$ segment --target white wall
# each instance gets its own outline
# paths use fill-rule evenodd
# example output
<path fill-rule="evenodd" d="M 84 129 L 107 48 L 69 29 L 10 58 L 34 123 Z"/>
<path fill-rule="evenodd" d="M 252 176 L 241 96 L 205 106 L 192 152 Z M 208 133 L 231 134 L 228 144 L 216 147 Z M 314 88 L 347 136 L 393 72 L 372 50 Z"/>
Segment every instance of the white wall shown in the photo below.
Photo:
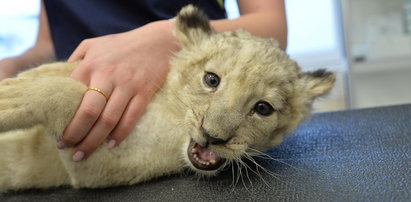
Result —
<path fill-rule="evenodd" d="M 0 0 L 0 59 L 6 57 L 17 55 L 21 53 L 33 44 L 35 40 L 37 34 L 38 26 L 38 14 L 40 7 L 39 0 Z"/>
<path fill-rule="evenodd" d="M 289 42 L 287 51 L 292 55 L 299 55 L 314 52 L 334 51 L 340 47 L 339 40 L 339 34 L 337 34 L 337 22 L 334 1 L 332 0 L 312 0 L 308 1 L 296 0 L 287 0 L 286 5 L 287 17 L 289 29 Z"/>
<path fill-rule="evenodd" d="M 0 0 L 0 18 L 5 17 L 9 17 L 25 15 L 37 15 L 39 11 L 40 7 L 40 0 Z"/>

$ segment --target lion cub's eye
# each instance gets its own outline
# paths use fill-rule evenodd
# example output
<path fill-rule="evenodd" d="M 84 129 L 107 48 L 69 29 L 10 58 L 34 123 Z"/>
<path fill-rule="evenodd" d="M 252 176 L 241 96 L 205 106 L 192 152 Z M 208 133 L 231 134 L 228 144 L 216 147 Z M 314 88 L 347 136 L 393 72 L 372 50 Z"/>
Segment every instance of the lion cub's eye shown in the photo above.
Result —
<path fill-rule="evenodd" d="M 220 81 L 220 78 L 215 74 L 210 72 L 206 72 L 203 79 L 204 82 L 208 87 L 215 88 L 219 85 Z"/>
<path fill-rule="evenodd" d="M 259 101 L 261 102 L 257 102 L 254 107 L 254 111 L 263 116 L 267 116 L 271 115 L 274 111 L 273 107 L 268 103 L 263 101 Z"/>

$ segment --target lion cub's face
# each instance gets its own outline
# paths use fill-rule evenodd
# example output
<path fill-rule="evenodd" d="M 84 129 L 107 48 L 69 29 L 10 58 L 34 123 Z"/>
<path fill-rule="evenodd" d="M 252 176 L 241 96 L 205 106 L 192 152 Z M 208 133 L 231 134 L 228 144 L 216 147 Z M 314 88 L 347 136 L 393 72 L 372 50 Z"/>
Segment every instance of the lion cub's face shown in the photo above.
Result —
<path fill-rule="evenodd" d="M 189 165 L 197 171 L 208 174 L 213 174 L 228 163 L 240 159 L 242 156 L 264 150 L 268 147 L 281 143 L 282 137 L 296 127 L 310 111 L 312 100 L 316 97 L 325 93 L 332 87 L 334 80 L 334 75 L 328 72 L 322 71 L 311 73 L 301 73 L 299 67 L 282 51 L 278 48 L 277 43 L 273 40 L 257 38 L 243 31 L 217 33 L 210 29 L 207 21 L 199 11 L 192 7 L 187 7 L 178 14 L 176 35 L 183 45 L 182 50 L 176 56 L 172 63 L 173 69 L 170 73 L 170 85 L 175 85 L 172 89 L 179 89 L 177 93 L 180 100 L 191 109 L 186 112 L 184 125 L 189 127 L 190 142 L 183 152 Z"/>

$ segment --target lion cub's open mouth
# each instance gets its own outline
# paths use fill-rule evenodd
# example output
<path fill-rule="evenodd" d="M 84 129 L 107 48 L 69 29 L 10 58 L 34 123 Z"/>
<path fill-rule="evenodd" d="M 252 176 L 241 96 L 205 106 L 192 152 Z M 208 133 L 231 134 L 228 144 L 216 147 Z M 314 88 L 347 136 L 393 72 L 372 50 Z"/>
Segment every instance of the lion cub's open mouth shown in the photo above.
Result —
<path fill-rule="evenodd" d="M 223 164 L 225 160 L 217 155 L 207 148 L 202 146 L 194 141 L 192 139 L 191 141 L 188 148 L 188 156 L 193 166 L 201 170 L 206 170 L 210 171 L 211 170 L 215 170 L 221 167 Z"/>

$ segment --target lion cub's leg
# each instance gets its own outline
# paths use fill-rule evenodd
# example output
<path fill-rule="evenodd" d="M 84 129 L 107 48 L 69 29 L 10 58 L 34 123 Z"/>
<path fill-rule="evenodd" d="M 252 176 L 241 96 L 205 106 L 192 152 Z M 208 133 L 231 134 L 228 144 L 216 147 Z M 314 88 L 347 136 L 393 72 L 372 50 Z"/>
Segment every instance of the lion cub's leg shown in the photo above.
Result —
<path fill-rule="evenodd" d="M 0 154 L 0 189 L 17 189 L 35 187 L 45 187 L 56 186 L 70 183 L 68 175 L 59 158 L 55 143 L 55 139 L 52 135 L 57 136 L 61 135 L 66 126 L 73 116 L 79 104 L 86 89 L 84 85 L 67 77 L 74 68 L 74 64 L 56 63 L 43 66 L 39 68 L 20 74 L 18 77 L 4 80 L 0 82 L 0 134 Z M 44 133 L 53 134 L 51 135 L 45 135 Z"/>
<path fill-rule="evenodd" d="M 0 82 L 0 132 L 8 131 L 14 129 L 29 128 L 39 124 L 44 126 L 57 136 L 62 132 L 77 108 L 86 89 L 85 86 L 67 77 L 74 68 L 75 64 L 59 63 L 55 63 L 42 66 L 38 68 L 22 73 L 18 77 L 4 80 Z"/>

